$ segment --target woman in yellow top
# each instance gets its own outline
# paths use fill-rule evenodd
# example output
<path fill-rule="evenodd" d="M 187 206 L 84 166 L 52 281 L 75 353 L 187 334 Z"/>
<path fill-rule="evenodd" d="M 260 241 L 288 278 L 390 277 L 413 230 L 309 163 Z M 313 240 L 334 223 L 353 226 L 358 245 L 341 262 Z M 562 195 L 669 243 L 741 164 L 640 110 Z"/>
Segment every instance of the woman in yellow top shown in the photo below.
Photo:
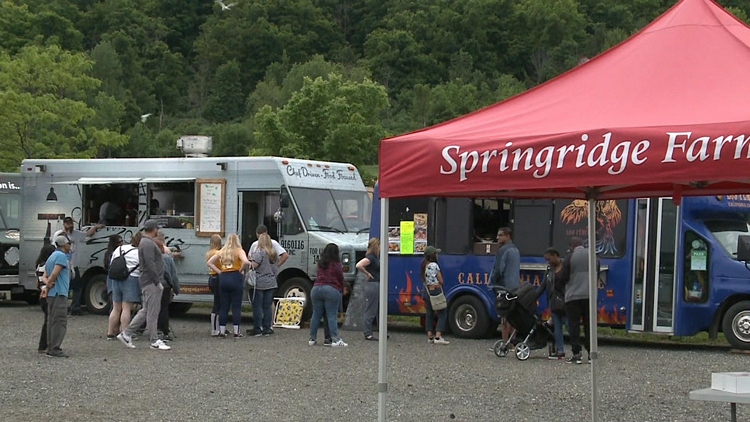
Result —
<path fill-rule="evenodd" d="M 219 337 L 226 338 L 226 325 L 228 321 L 229 309 L 231 305 L 234 329 L 234 338 L 244 337 L 240 332 L 241 310 L 242 299 L 244 291 L 244 271 L 250 264 L 236 234 L 230 234 L 225 245 L 212 257 L 208 261 L 209 268 L 219 275 L 220 306 L 219 321 Z"/>
<path fill-rule="evenodd" d="M 208 286 L 213 295 L 213 305 L 211 313 L 211 334 L 214 338 L 219 335 L 219 319 L 218 317 L 220 309 L 219 275 L 214 270 L 209 267 L 209 271 Z M 222 239 L 217 233 L 211 236 L 209 248 L 206 254 L 206 261 L 210 260 L 210 258 L 217 254 L 222 247 Z"/>

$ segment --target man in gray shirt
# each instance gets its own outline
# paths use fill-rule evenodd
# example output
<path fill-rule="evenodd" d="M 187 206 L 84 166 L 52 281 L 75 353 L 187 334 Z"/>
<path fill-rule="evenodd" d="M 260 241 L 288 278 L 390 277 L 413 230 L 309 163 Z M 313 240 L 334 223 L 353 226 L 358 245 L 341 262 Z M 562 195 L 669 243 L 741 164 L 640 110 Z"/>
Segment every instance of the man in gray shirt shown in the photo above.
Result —
<path fill-rule="evenodd" d="M 142 307 L 125 330 L 116 337 L 126 346 L 130 348 L 136 348 L 132 341 L 132 333 L 143 324 L 145 318 L 146 326 L 150 336 L 150 348 L 156 350 L 168 350 L 172 349 L 157 337 L 157 326 L 163 288 L 164 270 L 163 251 L 154 241 L 158 233 L 158 225 L 155 220 L 149 219 L 144 224 L 144 235 L 138 247 L 139 265 L 140 273 L 139 282 L 142 294 Z"/>
<path fill-rule="evenodd" d="M 506 291 L 510 291 L 516 289 L 520 284 L 520 252 L 512 240 L 512 233 L 511 229 L 507 227 L 498 229 L 497 240 L 501 246 L 496 255 L 490 278 L 490 287 L 502 287 Z M 506 343 L 512 332 L 513 328 L 504 318 L 502 324 L 502 338 Z"/>

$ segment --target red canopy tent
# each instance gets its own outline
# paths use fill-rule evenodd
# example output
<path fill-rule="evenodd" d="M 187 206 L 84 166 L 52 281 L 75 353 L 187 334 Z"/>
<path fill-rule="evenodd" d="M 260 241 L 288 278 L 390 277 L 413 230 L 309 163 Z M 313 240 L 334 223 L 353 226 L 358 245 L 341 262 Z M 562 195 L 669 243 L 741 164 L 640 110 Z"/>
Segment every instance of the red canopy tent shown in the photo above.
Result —
<path fill-rule="evenodd" d="M 544 84 L 508 100 L 433 127 L 383 140 L 380 146 L 381 239 L 386 237 L 388 198 L 416 196 L 485 196 L 589 199 L 589 245 L 594 243 L 594 208 L 596 199 L 665 196 L 701 195 L 743 193 L 750 190 L 750 29 L 711 0 L 682 0 L 631 38 L 597 57 Z M 387 242 L 382 242 L 380 318 L 386 321 L 388 258 Z M 379 415 L 385 415 L 385 342 L 381 342 L 379 368 Z M 592 367 L 592 419 L 597 420 L 596 363 Z M 590 297 L 596 297 L 596 273 L 591 272 Z M 591 345 L 593 363 L 597 360 L 596 335 Z M 595 325 L 596 301 L 592 300 L 591 320 Z M 590 247 L 589 267 L 594 268 L 594 251 Z M 381 340 L 385 333 L 384 323 L 381 327 Z"/>
<path fill-rule="evenodd" d="M 522 94 L 476 112 L 419 131 L 383 140 L 380 146 L 380 195 L 386 197 L 429 195 L 453 196 L 486 195 L 586 198 L 588 193 L 601 198 L 623 198 L 636 196 L 699 195 L 749 191 L 750 168 L 750 29 L 711 0 L 683 0 L 633 37 L 593 59 L 548 82 Z"/>

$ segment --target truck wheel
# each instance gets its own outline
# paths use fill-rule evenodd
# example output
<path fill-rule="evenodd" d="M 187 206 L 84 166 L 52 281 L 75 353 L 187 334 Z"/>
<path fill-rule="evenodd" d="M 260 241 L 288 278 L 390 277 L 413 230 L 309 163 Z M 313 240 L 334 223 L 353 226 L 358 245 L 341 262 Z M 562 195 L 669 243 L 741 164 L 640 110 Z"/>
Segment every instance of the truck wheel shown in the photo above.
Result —
<path fill-rule="evenodd" d="M 288 298 L 294 297 L 306 299 L 302 317 L 302 321 L 308 321 L 312 315 L 311 290 L 312 283 L 307 279 L 300 277 L 295 277 L 288 280 L 279 287 L 278 292 L 279 297 Z"/>
<path fill-rule="evenodd" d="M 100 315 L 106 315 L 109 313 L 110 307 L 109 297 L 107 292 L 106 275 L 102 274 L 99 274 L 92 277 L 85 286 L 84 297 L 86 307 L 89 313 Z"/>
<path fill-rule="evenodd" d="M 459 297 L 452 301 L 449 312 L 448 321 L 452 334 L 460 338 L 481 338 L 486 335 L 490 325 L 490 318 L 481 300 L 475 296 L 471 295 L 465 295 Z"/>
<path fill-rule="evenodd" d="M 732 347 L 739 349 L 750 349 L 750 301 L 742 301 L 731 306 L 724 315 L 722 326 L 724 335 Z"/>
<path fill-rule="evenodd" d="M 40 292 L 37 290 L 26 290 L 24 293 L 24 300 L 30 305 L 35 305 L 39 304 L 39 299 Z"/>
<path fill-rule="evenodd" d="M 193 304 L 189 302 L 172 302 L 169 306 L 169 315 L 173 317 L 183 315 L 188 312 L 191 308 Z"/>

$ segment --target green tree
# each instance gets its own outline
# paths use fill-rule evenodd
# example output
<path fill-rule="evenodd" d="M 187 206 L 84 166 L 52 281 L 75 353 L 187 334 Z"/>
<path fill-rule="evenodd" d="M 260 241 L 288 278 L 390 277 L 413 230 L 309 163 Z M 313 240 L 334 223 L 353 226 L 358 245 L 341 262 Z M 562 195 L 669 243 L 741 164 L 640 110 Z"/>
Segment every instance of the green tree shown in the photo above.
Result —
<path fill-rule="evenodd" d="M 306 79 L 303 88 L 293 95 L 289 102 L 283 108 L 274 110 L 269 106 L 262 107 L 255 118 L 255 136 L 257 145 L 250 153 L 254 155 L 275 155 L 326 160 L 351 162 L 357 165 L 376 162 L 378 141 L 386 134 L 380 122 L 380 113 L 388 107 L 388 99 L 384 87 L 369 80 L 359 83 L 346 81 L 339 75 L 330 75 L 328 79 L 318 78 L 314 80 Z"/>
<path fill-rule="evenodd" d="M 241 82 L 241 74 L 239 64 L 233 60 L 219 67 L 212 81 L 209 95 L 203 115 L 206 118 L 215 122 L 226 122 L 234 120 L 240 117 L 244 114 L 244 107 L 245 97 L 243 94 Z"/>
<path fill-rule="evenodd" d="M 88 92 L 98 87 L 99 81 L 87 75 L 93 64 L 83 53 L 69 53 L 56 46 L 41 47 L 31 46 L 23 49 L 16 55 L 0 54 L 0 137 L 8 141 L 8 148 L 2 162 L 2 169 L 17 169 L 22 158 L 36 158 L 95 157 L 102 146 L 117 146 L 125 143 L 128 139 L 117 136 L 106 128 L 85 128 L 84 123 L 96 117 L 96 112 L 85 102 Z"/>

